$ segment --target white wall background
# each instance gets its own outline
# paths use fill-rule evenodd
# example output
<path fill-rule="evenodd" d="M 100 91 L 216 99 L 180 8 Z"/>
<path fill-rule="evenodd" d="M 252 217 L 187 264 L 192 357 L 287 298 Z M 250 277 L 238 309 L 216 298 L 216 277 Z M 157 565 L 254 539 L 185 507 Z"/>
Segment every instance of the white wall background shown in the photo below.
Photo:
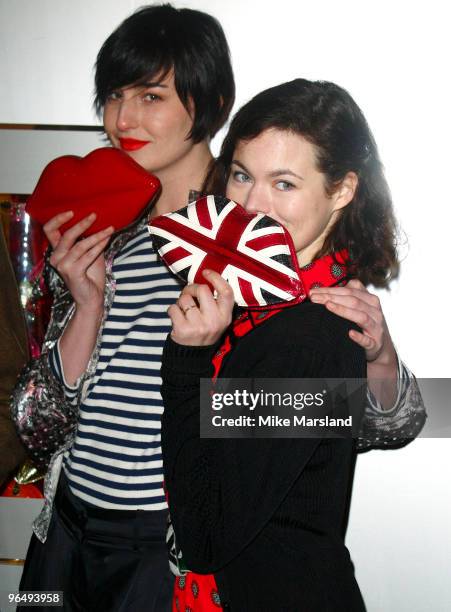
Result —
<path fill-rule="evenodd" d="M 204 10 L 220 18 L 231 46 L 238 92 L 236 109 L 260 89 L 298 76 L 332 80 L 347 88 L 363 109 L 377 139 L 399 217 L 409 244 L 403 248 L 404 259 L 400 281 L 380 295 L 392 335 L 407 363 L 419 377 L 449 377 L 451 370 L 448 349 L 451 338 L 448 313 L 451 296 L 447 255 L 451 222 L 449 110 L 451 106 L 449 24 L 446 1 L 324 0 L 305 2 L 285 0 L 190 0 L 174 4 Z M 447 440 L 421 440 L 397 452 L 371 452 L 358 460 L 348 541 L 369 612 L 439 612 L 451 609 L 451 545 L 449 468 L 451 443 Z M 91 125 L 99 123 L 92 111 L 92 68 L 99 46 L 114 27 L 142 3 L 129 0 L 0 0 L 0 123 L 78 124 Z M 216 152 L 221 138 L 216 139 L 213 147 Z"/>

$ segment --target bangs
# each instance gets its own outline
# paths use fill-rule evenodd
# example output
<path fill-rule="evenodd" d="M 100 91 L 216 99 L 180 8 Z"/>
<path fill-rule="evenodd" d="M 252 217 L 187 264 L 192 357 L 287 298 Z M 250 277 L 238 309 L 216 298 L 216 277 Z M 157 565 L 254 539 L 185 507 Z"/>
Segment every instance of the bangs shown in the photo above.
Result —
<path fill-rule="evenodd" d="M 95 83 L 96 93 L 94 103 L 95 108 L 98 114 L 105 104 L 108 97 L 113 91 L 127 86 L 142 85 L 157 78 L 160 80 L 166 76 L 173 67 L 174 63 L 174 49 L 164 29 L 154 32 L 150 31 L 147 23 L 145 32 L 135 32 L 133 37 L 124 32 L 121 40 L 110 46 L 108 39 L 101 49 L 97 58 Z"/>

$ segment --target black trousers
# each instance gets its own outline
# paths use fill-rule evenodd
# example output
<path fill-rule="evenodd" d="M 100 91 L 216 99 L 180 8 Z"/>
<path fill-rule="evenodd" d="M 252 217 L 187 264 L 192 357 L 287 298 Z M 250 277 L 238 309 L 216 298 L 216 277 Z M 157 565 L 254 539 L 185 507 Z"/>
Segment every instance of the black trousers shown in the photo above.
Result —
<path fill-rule="evenodd" d="M 64 603 L 63 610 L 73 612 L 170 612 L 174 581 L 169 569 L 165 537 L 167 511 L 104 510 L 86 503 L 72 494 L 63 473 L 58 488 L 54 510 L 46 542 L 42 544 L 33 534 L 29 547 L 19 590 L 50 590 L 63 591 Z M 62 608 L 40 607 L 49 612 L 54 612 Z"/>

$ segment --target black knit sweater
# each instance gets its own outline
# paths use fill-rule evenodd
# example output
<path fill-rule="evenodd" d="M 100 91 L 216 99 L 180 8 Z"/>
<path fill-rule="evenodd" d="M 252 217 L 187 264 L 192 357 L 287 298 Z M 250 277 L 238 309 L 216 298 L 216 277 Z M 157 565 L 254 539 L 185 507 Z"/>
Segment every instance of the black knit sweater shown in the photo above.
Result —
<path fill-rule="evenodd" d="M 218 347 L 187 347 L 176 344 L 168 337 L 163 356 L 162 375 L 163 381 L 162 392 L 165 408 L 162 423 L 162 444 L 165 480 L 174 529 L 188 567 L 199 573 L 214 573 L 223 603 L 227 602 L 233 612 L 360 612 L 365 609 L 353 572 L 353 567 L 343 541 L 346 514 L 354 461 L 354 444 L 352 439 L 199 439 L 199 378 L 212 376 L 211 358 Z M 222 364 L 220 376 L 226 378 L 346 378 L 361 378 L 366 376 L 365 352 L 348 338 L 350 323 L 332 314 L 322 306 L 306 302 L 283 310 L 241 338 Z"/>

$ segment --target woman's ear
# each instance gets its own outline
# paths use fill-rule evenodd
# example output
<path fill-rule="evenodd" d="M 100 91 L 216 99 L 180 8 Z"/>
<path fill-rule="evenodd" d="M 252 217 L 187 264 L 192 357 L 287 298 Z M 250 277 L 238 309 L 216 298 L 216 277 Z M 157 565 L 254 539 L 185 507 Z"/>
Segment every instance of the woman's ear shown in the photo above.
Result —
<path fill-rule="evenodd" d="M 353 199 L 357 189 L 358 185 L 358 177 L 355 172 L 350 171 L 346 175 L 338 187 L 333 194 L 334 204 L 334 211 L 342 209 L 350 203 Z"/>

